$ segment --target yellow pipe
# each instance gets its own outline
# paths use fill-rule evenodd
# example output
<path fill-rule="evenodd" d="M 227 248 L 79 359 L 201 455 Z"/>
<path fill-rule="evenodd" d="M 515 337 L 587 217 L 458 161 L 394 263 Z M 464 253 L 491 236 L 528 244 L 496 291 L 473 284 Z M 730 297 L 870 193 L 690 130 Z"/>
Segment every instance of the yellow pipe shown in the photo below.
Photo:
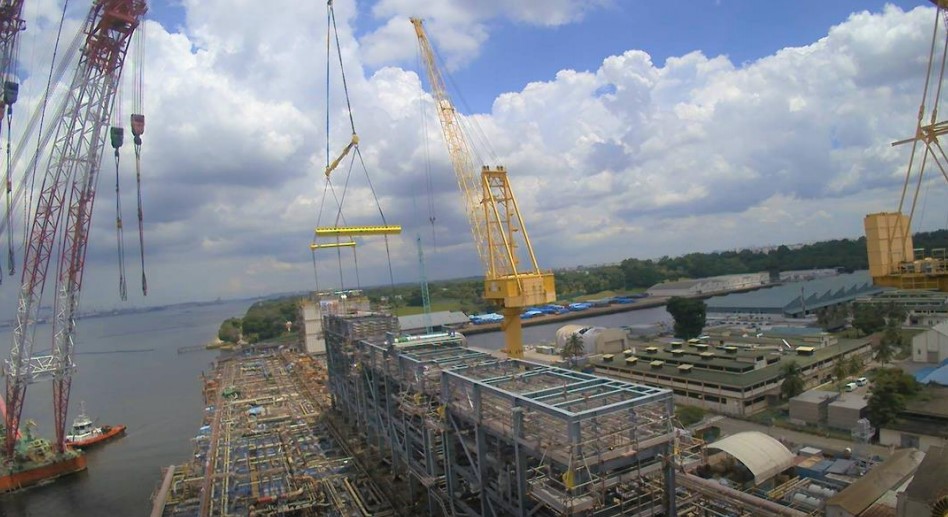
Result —
<path fill-rule="evenodd" d="M 386 226 L 369 226 L 347 227 L 317 227 L 314 234 L 318 237 L 346 236 L 361 235 L 383 235 L 400 234 L 402 229 L 400 225 L 390 225 Z"/>

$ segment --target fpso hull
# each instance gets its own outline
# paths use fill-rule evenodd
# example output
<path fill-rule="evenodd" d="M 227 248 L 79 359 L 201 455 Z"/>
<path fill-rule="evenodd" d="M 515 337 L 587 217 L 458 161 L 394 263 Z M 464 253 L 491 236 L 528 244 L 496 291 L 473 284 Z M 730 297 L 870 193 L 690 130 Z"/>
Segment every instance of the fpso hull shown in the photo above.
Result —
<path fill-rule="evenodd" d="M 84 455 L 75 452 L 71 452 L 48 463 L 31 467 L 24 470 L 20 470 L 11 473 L 8 469 L 0 470 L 0 493 L 14 491 L 47 481 L 53 480 L 59 477 L 79 472 L 86 469 L 86 459 Z"/>

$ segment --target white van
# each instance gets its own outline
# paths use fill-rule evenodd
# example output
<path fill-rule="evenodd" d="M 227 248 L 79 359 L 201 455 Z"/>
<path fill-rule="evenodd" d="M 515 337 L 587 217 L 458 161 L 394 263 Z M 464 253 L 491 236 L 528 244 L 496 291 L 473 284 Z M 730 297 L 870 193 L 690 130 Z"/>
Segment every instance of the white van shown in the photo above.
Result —
<path fill-rule="evenodd" d="M 845 391 L 850 392 L 854 391 L 858 385 L 854 382 L 850 382 L 845 385 Z"/>
<path fill-rule="evenodd" d="M 868 384 L 868 379 L 865 377 L 861 377 L 857 379 L 856 379 L 855 383 L 859 386 L 864 386 Z"/>

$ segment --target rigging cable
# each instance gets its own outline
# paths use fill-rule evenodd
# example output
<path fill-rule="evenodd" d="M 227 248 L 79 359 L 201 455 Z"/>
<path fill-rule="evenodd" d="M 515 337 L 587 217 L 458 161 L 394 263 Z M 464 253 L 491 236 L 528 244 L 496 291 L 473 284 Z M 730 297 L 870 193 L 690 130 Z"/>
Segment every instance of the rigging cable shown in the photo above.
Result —
<path fill-rule="evenodd" d="M 16 90 L 13 90 L 13 94 L 12 101 L 8 93 L 11 89 L 7 86 L 17 84 L 8 81 L 4 83 L 4 102 L 7 106 L 6 115 L 7 122 L 6 163 L 5 185 L 6 191 L 6 206 L 4 222 L 7 228 L 8 259 L 8 271 L 11 276 L 15 274 L 15 258 L 13 240 L 13 229 L 11 224 L 13 203 L 12 174 L 12 105 L 16 99 Z M 2 283 L 2 272 L 0 272 L 0 283 Z M 2 119 L 2 114 L 0 114 L 0 119 Z"/>
<path fill-rule="evenodd" d="M 434 196 L 432 182 L 427 119 L 427 114 L 425 108 L 425 100 L 423 96 L 419 98 L 419 105 L 421 113 L 424 151 L 425 155 L 425 168 L 427 197 L 428 219 L 431 226 L 433 248 L 437 251 L 436 230 L 435 224 L 436 220 Z M 417 55 L 417 65 L 419 70 L 422 70 L 421 55 L 420 49 Z"/>
<path fill-rule="evenodd" d="M 124 234 L 123 229 L 121 206 L 120 179 L 119 173 L 120 167 L 120 154 L 119 149 L 123 145 L 124 135 L 124 129 L 119 126 L 111 126 L 110 133 L 111 144 L 114 150 L 115 166 L 115 186 L 116 208 L 116 228 L 117 250 L 119 269 L 119 291 L 121 301 L 127 301 L 127 290 L 125 264 Z"/>
<path fill-rule="evenodd" d="M 142 138 L 145 128 L 145 117 L 143 113 L 144 49 L 144 35 L 146 23 L 142 23 L 134 35 L 135 57 L 135 67 L 133 101 L 133 112 L 130 117 L 131 130 L 133 137 L 135 157 L 138 231 L 139 240 L 142 294 L 147 297 L 147 280 L 145 266 L 145 252 L 143 218 L 142 186 L 141 173 L 141 150 Z"/>

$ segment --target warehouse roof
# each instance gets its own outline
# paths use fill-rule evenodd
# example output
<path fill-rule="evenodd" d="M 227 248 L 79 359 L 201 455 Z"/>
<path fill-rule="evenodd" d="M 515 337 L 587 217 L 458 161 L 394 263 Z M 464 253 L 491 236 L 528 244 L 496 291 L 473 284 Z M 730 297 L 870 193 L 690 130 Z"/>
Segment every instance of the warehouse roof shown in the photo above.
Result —
<path fill-rule="evenodd" d="M 819 390 L 812 390 L 806 391 L 790 399 L 791 402 L 818 403 L 829 401 L 831 402 L 838 398 L 839 394 L 835 392 Z"/>
<path fill-rule="evenodd" d="M 884 463 L 875 467 L 864 476 L 834 496 L 827 500 L 826 504 L 827 508 L 834 506 L 839 507 L 852 515 L 858 515 L 869 507 L 889 490 L 901 484 L 916 471 L 925 454 L 914 448 L 896 450 Z"/>
<path fill-rule="evenodd" d="M 785 470 L 793 466 L 794 456 L 785 446 L 775 439 L 763 433 L 755 431 L 748 431 L 735 434 L 708 445 L 709 448 L 717 449 L 725 452 L 737 459 L 749 469 L 754 476 L 754 484 L 758 485 Z"/>
<path fill-rule="evenodd" d="M 927 475 L 916 475 L 905 490 L 905 494 L 909 499 L 932 504 L 948 492 L 948 481 L 945 476 Z M 925 473 L 941 473 L 948 472 L 948 447 L 930 446 L 927 451 L 919 467 L 919 471 Z"/>
<path fill-rule="evenodd" d="M 709 312 L 740 311 L 750 312 L 757 311 L 780 311 L 790 314 L 818 308 L 852 300 L 859 296 L 881 292 L 882 289 L 874 285 L 867 271 L 857 271 L 857 272 L 801 282 L 794 282 L 746 293 L 737 293 L 711 298 L 706 301 Z"/>
<path fill-rule="evenodd" d="M 672 355 L 660 350 L 655 354 L 637 353 L 639 360 L 635 365 L 628 365 L 618 356 L 614 362 L 605 363 L 600 359 L 593 359 L 589 362 L 596 367 L 619 371 L 627 370 L 645 374 L 658 374 L 691 381 L 712 383 L 743 388 L 782 377 L 782 365 L 792 361 L 802 368 L 806 368 L 815 362 L 849 353 L 862 347 L 868 346 L 868 338 L 861 339 L 840 339 L 838 344 L 816 349 L 813 356 L 790 355 L 790 354 L 780 356 L 778 361 L 765 367 L 739 373 L 724 371 L 714 371 L 702 368 L 704 362 L 714 364 L 729 357 L 725 354 L 720 354 L 715 359 L 710 361 L 677 359 L 676 361 L 694 364 L 695 368 L 688 374 L 679 374 L 675 368 L 652 369 L 648 363 L 655 359 L 660 359 L 671 365 L 676 360 Z M 731 360 L 730 364 L 743 366 L 747 364 Z"/>

